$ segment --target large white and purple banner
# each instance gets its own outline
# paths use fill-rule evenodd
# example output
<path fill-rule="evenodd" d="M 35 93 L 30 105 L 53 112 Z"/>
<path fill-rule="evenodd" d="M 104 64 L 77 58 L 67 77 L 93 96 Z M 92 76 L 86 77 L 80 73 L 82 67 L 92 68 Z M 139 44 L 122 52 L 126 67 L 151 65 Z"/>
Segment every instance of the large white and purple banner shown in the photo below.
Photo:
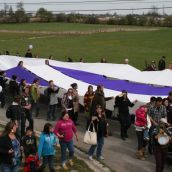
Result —
<path fill-rule="evenodd" d="M 88 85 L 93 85 L 95 90 L 98 84 L 104 85 L 105 90 L 105 96 L 115 96 L 119 94 L 123 90 L 127 90 L 129 94 L 129 98 L 132 100 L 138 99 L 141 102 L 148 102 L 151 96 L 157 96 L 166 97 L 169 91 L 172 91 L 172 79 L 169 78 L 172 76 L 172 71 L 168 69 L 163 71 L 147 72 L 143 72 L 129 65 L 122 64 L 98 63 L 74 63 L 62 62 L 53 60 L 49 60 L 49 65 L 45 65 L 45 59 L 25 58 L 13 56 L 8 56 L 2 55 L 0 58 L 0 70 L 5 70 L 7 75 L 10 79 L 13 74 L 18 75 L 18 82 L 22 79 L 26 79 L 27 83 L 32 83 L 35 78 L 40 78 L 40 86 L 48 86 L 48 81 L 53 80 L 56 85 L 67 90 L 70 86 L 74 82 L 78 84 L 78 91 L 81 98 L 81 104 L 83 104 L 83 97 L 87 89 Z M 114 102 L 110 101 L 107 104 L 108 109 L 113 109 Z M 17 66 L 20 60 L 24 62 L 24 68 Z"/>

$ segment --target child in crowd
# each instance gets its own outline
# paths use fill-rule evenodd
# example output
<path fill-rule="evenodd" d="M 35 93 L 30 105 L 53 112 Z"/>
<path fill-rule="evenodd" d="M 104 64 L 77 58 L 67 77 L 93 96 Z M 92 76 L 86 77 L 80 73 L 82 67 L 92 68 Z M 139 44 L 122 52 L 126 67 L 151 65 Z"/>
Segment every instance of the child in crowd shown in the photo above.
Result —
<path fill-rule="evenodd" d="M 41 167 L 40 166 L 40 171 L 44 171 L 44 170 L 47 165 L 48 164 L 50 172 L 55 172 L 55 170 L 53 166 L 53 162 L 55 153 L 55 146 L 57 146 L 57 141 L 58 141 L 54 133 L 53 132 L 53 128 L 51 124 L 50 123 L 46 123 L 44 126 L 43 132 L 41 133 L 40 138 L 38 149 L 38 156 L 40 161 L 42 155 L 43 159 L 43 161 Z"/>
<path fill-rule="evenodd" d="M 37 169 L 39 165 L 37 153 L 37 143 L 35 135 L 34 136 L 33 131 L 31 127 L 27 127 L 26 130 L 26 135 L 22 137 L 21 145 L 23 149 L 25 157 L 25 163 L 24 172 L 27 172 L 36 171 L 36 169 Z"/>

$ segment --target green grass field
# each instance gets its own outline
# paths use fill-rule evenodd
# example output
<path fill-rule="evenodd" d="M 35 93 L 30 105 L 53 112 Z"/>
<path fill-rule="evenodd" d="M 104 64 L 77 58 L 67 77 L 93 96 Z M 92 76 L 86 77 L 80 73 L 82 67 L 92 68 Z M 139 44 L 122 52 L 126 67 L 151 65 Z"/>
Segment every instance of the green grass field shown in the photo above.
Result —
<path fill-rule="evenodd" d="M 129 58 L 131 64 L 138 68 L 143 69 L 145 65 L 145 61 L 146 59 L 149 63 L 152 59 L 158 61 L 161 56 L 164 55 L 167 57 L 167 62 L 172 60 L 171 56 L 172 52 L 172 28 L 159 28 L 143 27 L 143 30 L 144 31 L 135 31 L 138 29 L 142 29 L 141 27 L 118 26 L 100 25 L 72 24 L 56 23 L 52 23 L 40 24 L 35 23 L 31 24 L 4 24 L 0 25 L 0 51 L 2 54 L 5 50 L 9 50 L 11 54 L 15 55 L 18 50 L 22 57 L 25 53 L 28 45 L 32 44 L 34 48 L 33 50 L 33 54 L 38 54 L 39 57 L 48 57 L 49 55 L 53 55 L 55 59 L 65 61 L 67 57 L 72 57 L 75 61 L 79 61 L 79 58 L 84 58 L 86 62 L 98 62 L 102 57 L 106 58 L 108 62 L 113 63 L 122 63 L 125 58 Z M 50 32 L 73 31 L 96 31 L 102 29 L 110 29 L 115 28 L 130 29 L 130 31 L 122 31 L 106 33 L 97 33 L 81 35 L 77 34 L 73 35 L 58 35 Z M 48 31 L 43 34 L 40 34 L 39 31 Z M 11 33 L 13 30 L 18 31 L 17 33 Z M 22 31 L 27 31 L 27 33 L 22 33 Z M 8 30 L 6 31 L 2 33 L 2 30 Z M 156 29 L 150 31 L 149 29 Z M 38 31 L 35 33 L 32 31 Z"/>

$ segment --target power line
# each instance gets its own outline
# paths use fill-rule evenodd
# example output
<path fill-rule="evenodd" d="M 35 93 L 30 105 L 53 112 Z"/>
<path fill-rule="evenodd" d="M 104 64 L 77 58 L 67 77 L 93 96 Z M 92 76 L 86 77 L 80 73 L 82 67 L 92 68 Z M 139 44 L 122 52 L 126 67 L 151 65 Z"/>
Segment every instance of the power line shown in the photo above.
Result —
<path fill-rule="evenodd" d="M 58 13 L 73 12 L 94 12 L 109 11 L 129 11 L 134 10 L 132 11 L 145 10 L 150 10 L 155 8 L 149 7 L 151 8 L 147 7 L 149 8 L 127 8 L 123 9 L 125 8 L 110 9 L 95 9 L 91 10 L 91 9 L 86 10 L 88 9 L 84 10 L 86 9 L 80 10 L 55 10 L 54 12 L 54 10 L 50 12 Z M 172 9 L 172 6 L 168 6 L 170 7 L 158 7 L 156 8 L 157 10 L 162 9 Z M 25 11 L 29 13 L 34 13 L 38 11 Z"/>
<path fill-rule="evenodd" d="M 133 0 L 107 0 L 108 1 L 103 0 L 101 1 L 69 1 L 63 2 L 65 1 L 60 1 L 56 2 L 58 1 L 50 2 L 46 1 L 42 2 L 23 2 L 23 5 L 57 5 L 55 4 L 62 5 L 72 5 L 76 4 L 74 5 L 80 4 L 78 5 L 83 4 L 116 4 L 131 3 L 139 3 L 144 4 L 142 3 L 146 4 L 147 2 L 147 4 L 154 3 L 165 3 L 172 2 L 172 0 L 158 1 L 145 1 L 139 0 L 141 1 Z M 0 5 L 5 5 L 3 4 L 10 5 L 16 5 L 19 4 L 15 2 L 15 3 L 6 2 L 2 3 L 1 1 Z"/>

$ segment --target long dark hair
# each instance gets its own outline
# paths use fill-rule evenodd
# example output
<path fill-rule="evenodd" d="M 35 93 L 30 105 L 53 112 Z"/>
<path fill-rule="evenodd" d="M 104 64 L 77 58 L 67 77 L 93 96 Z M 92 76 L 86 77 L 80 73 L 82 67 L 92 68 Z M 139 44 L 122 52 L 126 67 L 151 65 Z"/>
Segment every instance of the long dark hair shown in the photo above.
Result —
<path fill-rule="evenodd" d="M 11 121 L 7 123 L 3 132 L 2 131 L 2 135 L 6 135 L 10 134 L 13 128 L 16 124 L 15 122 Z"/>
<path fill-rule="evenodd" d="M 24 86 L 24 81 L 27 81 L 25 79 L 21 79 L 20 81 L 20 85 L 23 86 Z"/>
<path fill-rule="evenodd" d="M 99 114 L 97 113 L 97 109 L 100 108 L 102 110 L 101 115 L 102 117 L 100 118 L 105 119 L 105 112 L 103 110 L 101 105 L 97 105 L 96 108 L 95 117 L 96 115 L 99 119 Z"/>
<path fill-rule="evenodd" d="M 54 127 L 51 125 L 53 124 L 47 123 L 44 125 L 43 133 L 46 134 L 50 134 L 51 133 L 50 128 Z"/>

